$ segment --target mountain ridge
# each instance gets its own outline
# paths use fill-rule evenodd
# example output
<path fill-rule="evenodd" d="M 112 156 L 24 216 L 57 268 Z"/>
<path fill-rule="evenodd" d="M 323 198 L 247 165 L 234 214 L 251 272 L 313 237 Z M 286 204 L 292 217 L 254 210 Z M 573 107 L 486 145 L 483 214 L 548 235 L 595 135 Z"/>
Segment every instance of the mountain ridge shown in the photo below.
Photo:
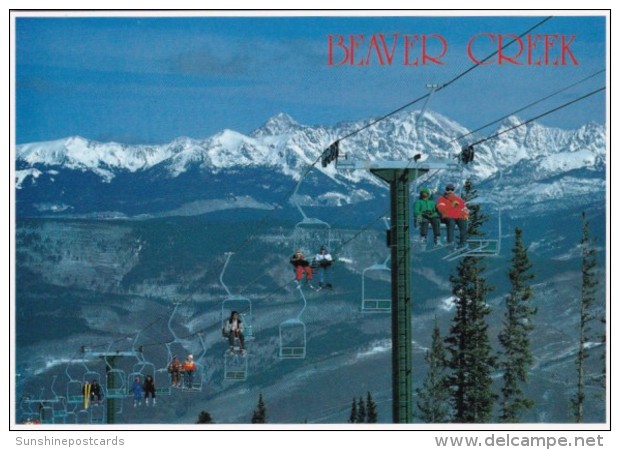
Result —
<path fill-rule="evenodd" d="M 123 210 L 123 205 L 131 201 L 125 186 L 135 184 L 134 192 L 142 191 L 154 198 L 161 196 L 161 183 L 179 184 L 180 191 L 193 179 L 195 183 L 204 183 L 205 191 L 186 198 L 179 192 L 178 197 L 166 195 L 168 211 L 178 210 L 186 203 L 211 199 L 212 195 L 251 195 L 257 204 L 274 203 L 271 184 L 263 191 L 254 189 L 244 173 L 250 169 L 266 174 L 265 178 L 278 179 L 283 183 L 292 185 L 313 166 L 317 175 L 303 180 L 311 200 L 321 195 L 343 198 L 350 203 L 354 197 L 368 199 L 381 195 L 386 187 L 369 172 L 337 170 L 333 165 L 322 167 L 317 162 L 323 151 L 342 136 L 348 137 L 340 142 L 340 155 L 365 160 L 411 160 L 415 154 L 421 154 L 423 160 L 429 157 L 455 158 L 465 143 L 484 140 L 450 119 L 432 111 L 400 113 L 375 123 L 369 120 L 339 124 L 330 127 L 301 125 L 285 113 L 276 114 L 248 135 L 225 129 L 203 140 L 180 137 L 166 144 L 154 145 L 129 145 L 112 142 L 102 143 L 75 136 L 53 141 L 17 145 L 16 151 L 16 185 L 22 214 L 37 215 L 41 204 L 59 206 L 45 209 L 56 214 L 71 214 L 72 209 L 88 209 L 92 212 L 102 213 L 98 199 L 103 195 L 116 199 L 116 209 L 125 214 L 152 214 L 153 210 Z M 590 121 L 574 131 L 547 127 L 534 122 L 514 128 L 522 122 L 512 115 L 498 124 L 495 137 L 476 145 L 476 159 L 458 173 L 442 174 L 429 182 L 436 191 L 448 177 L 459 183 L 468 178 L 493 191 L 502 204 L 517 205 L 522 201 L 515 187 L 529 183 L 550 185 L 559 182 L 557 176 L 573 176 L 581 170 L 580 178 L 587 180 L 575 194 L 577 198 L 589 192 L 604 193 L 606 158 L 606 129 Z M 69 199 L 75 187 L 86 186 L 91 194 Z M 549 199 L 546 193 L 535 202 Z M 546 192 L 559 190 L 544 186 Z M 223 175 L 231 178 L 221 183 Z M 219 186 L 210 182 L 218 178 Z M 350 194 L 361 190 L 363 195 Z"/>

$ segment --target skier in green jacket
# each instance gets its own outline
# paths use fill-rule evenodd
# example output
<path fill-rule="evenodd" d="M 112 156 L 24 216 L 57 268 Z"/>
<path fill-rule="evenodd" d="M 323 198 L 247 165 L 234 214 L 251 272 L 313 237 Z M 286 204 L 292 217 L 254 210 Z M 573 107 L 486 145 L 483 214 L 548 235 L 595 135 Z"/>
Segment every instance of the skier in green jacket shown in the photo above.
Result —
<path fill-rule="evenodd" d="M 414 205 L 414 225 L 416 228 L 419 224 L 422 243 L 426 243 L 428 228 L 430 222 L 433 232 L 434 244 L 439 246 L 440 232 L 440 217 L 436 207 L 436 203 L 431 197 L 431 193 L 429 189 L 424 186 L 420 191 L 419 198 Z"/>

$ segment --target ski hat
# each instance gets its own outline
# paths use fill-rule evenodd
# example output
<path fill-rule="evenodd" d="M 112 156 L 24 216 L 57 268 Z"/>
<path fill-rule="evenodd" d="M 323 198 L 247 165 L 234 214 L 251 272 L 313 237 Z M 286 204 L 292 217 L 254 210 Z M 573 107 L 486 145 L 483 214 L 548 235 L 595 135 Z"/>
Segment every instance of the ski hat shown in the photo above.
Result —
<path fill-rule="evenodd" d="M 320 247 L 320 251 L 326 250 L 325 251 L 328 249 L 323 245 Z"/>
<path fill-rule="evenodd" d="M 193 359 L 193 355 L 191 354 L 189 354 L 188 357 L 188 359 L 192 360 Z"/>
<path fill-rule="evenodd" d="M 446 192 L 448 190 L 455 190 L 455 188 L 454 184 L 450 183 L 448 183 L 445 188 Z"/>
<path fill-rule="evenodd" d="M 425 193 L 429 195 L 429 197 L 431 193 L 429 188 L 427 187 L 422 187 L 420 191 L 420 194 Z"/>

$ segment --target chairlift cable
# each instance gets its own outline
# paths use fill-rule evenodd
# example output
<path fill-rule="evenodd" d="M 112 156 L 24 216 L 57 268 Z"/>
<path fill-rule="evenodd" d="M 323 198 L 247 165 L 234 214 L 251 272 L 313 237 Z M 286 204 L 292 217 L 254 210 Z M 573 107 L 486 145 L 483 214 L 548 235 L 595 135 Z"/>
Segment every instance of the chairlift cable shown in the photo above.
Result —
<path fill-rule="evenodd" d="M 565 103 L 556 107 L 545 112 L 535 116 L 521 123 L 511 127 L 507 129 L 493 134 L 485 138 L 479 140 L 469 145 L 475 146 L 497 137 L 501 135 L 539 119 L 555 112 L 576 103 L 602 91 L 606 90 L 605 85 L 580 97 Z"/>
<path fill-rule="evenodd" d="M 435 92 L 439 91 L 449 86 L 467 74 L 480 66 L 485 62 L 493 57 L 502 50 L 510 46 L 520 38 L 526 35 L 549 20 L 554 16 L 549 16 L 537 23 L 530 28 L 519 35 L 518 37 L 511 40 L 502 47 L 493 52 L 484 58 L 478 63 L 474 64 L 467 69 L 445 83 L 439 85 L 434 91 Z M 430 92 L 417 98 L 367 124 L 353 131 L 338 140 L 341 141 L 353 136 L 364 130 L 373 126 L 389 117 L 396 114 L 401 111 L 430 96 L 432 92 Z"/>
<path fill-rule="evenodd" d="M 524 106 L 503 116 L 477 128 L 465 134 L 454 139 L 447 144 L 450 144 L 456 142 L 466 137 L 484 129 L 501 121 L 507 118 L 525 110 L 531 107 L 570 89 L 575 86 L 584 82 L 606 71 L 606 69 L 602 69 L 584 78 L 546 96 Z"/>

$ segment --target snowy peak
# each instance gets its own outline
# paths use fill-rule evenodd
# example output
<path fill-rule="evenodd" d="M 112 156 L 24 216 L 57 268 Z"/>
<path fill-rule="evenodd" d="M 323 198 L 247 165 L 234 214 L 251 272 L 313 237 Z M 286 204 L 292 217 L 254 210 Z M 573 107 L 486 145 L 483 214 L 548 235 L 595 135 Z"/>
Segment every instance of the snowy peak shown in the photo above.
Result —
<path fill-rule="evenodd" d="M 300 124 L 295 121 L 292 117 L 284 113 L 280 113 L 270 118 L 263 126 L 262 126 L 251 133 L 251 137 L 256 137 L 275 136 L 285 134 L 300 128 Z"/>
<path fill-rule="evenodd" d="M 523 123 L 519 117 L 515 115 L 510 115 L 510 116 L 502 120 L 499 125 L 497 131 L 498 133 L 509 129 L 520 125 Z"/>
<path fill-rule="evenodd" d="M 183 138 L 174 141 L 166 146 L 154 146 L 143 145 L 131 146 L 114 142 L 104 143 L 88 140 L 79 136 L 75 136 L 60 140 L 19 145 L 16 150 L 17 158 L 28 165 L 61 166 L 65 168 L 84 171 L 89 170 L 99 175 L 106 181 L 110 181 L 114 176 L 114 170 L 126 170 L 132 172 L 152 167 L 169 158 L 172 154 L 182 151 L 188 144 L 187 139 Z"/>
<path fill-rule="evenodd" d="M 427 110 L 423 112 L 419 111 L 401 112 L 381 121 L 374 123 L 376 119 L 365 121 L 341 124 L 333 130 L 334 140 L 343 135 L 350 137 L 340 143 L 341 153 L 349 157 L 364 160 L 409 160 L 417 153 L 442 158 L 452 157 L 460 150 L 459 137 L 469 132 L 464 127 L 438 113 Z M 360 129 L 364 130 L 358 133 Z"/>
<path fill-rule="evenodd" d="M 206 143 L 208 159 L 206 159 L 203 167 L 208 168 L 208 167 L 227 168 L 238 166 L 251 167 L 251 166 L 264 165 L 269 166 L 268 156 L 270 152 L 268 148 L 259 141 L 253 138 L 231 130 L 224 130 L 209 139 Z"/>
<path fill-rule="evenodd" d="M 523 146 L 542 154 L 560 151 L 577 151 L 587 147 L 600 153 L 605 151 L 605 128 L 592 122 L 584 125 L 575 131 L 549 127 L 533 122 L 523 125 L 524 121 L 515 116 L 511 116 L 500 123 L 497 130 L 494 134 L 498 134 L 496 141 L 500 143 L 511 143 Z"/>
<path fill-rule="evenodd" d="M 477 146 L 475 166 L 480 174 L 485 174 L 477 178 L 484 179 L 498 171 L 509 172 L 516 170 L 520 172 L 528 171 L 534 179 L 548 178 L 559 173 L 580 168 L 590 168 L 604 163 L 606 151 L 604 127 L 593 123 L 587 124 L 576 130 L 566 130 L 549 127 L 534 122 L 523 125 L 523 121 L 515 116 L 511 116 L 500 123 L 496 131 L 490 134 L 498 136 Z M 521 162 L 525 162 L 531 166 L 527 170 Z"/>
<path fill-rule="evenodd" d="M 17 158 L 31 165 L 37 164 L 52 165 L 63 165 L 67 162 L 72 142 L 86 141 L 82 138 L 77 136 L 60 140 L 52 141 L 31 143 L 17 146 Z"/>

